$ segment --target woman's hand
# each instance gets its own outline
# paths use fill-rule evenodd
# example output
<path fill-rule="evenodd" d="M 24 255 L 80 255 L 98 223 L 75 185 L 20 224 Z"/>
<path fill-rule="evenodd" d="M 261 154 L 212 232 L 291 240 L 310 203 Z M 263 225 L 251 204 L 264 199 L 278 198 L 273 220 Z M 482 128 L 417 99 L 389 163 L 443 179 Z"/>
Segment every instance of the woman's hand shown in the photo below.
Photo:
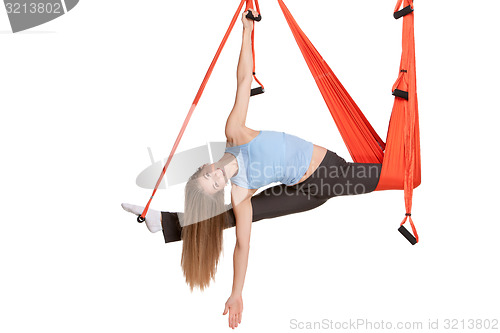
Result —
<path fill-rule="evenodd" d="M 242 295 L 231 295 L 225 304 L 225 308 L 223 314 L 224 315 L 226 315 L 229 310 L 229 315 L 228 319 L 229 323 L 229 327 L 233 329 L 237 327 L 241 322 L 243 307 Z"/>
<path fill-rule="evenodd" d="M 242 20 L 244 29 L 251 31 L 253 30 L 253 20 L 246 18 L 246 16 L 250 10 L 254 16 L 255 17 L 259 16 L 258 15 L 258 13 L 252 9 L 247 10 L 249 11 L 245 11 L 242 15 Z"/>

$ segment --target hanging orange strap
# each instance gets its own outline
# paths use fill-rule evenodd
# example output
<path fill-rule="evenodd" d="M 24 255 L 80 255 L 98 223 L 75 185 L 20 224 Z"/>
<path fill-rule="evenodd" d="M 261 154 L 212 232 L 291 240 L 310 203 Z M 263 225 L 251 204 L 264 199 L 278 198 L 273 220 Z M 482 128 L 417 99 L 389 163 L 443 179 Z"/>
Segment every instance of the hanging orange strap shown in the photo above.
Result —
<path fill-rule="evenodd" d="M 404 116 L 404 136 L 402 137 L 404 144 L 404 156 L 402 159 L 404 162 L 404 195 L 406 214 L 400 225 L 399 232 L 413 245 L 419 242 L 419 237 L 411 216 L 413 188 L 420 183 L 420 154 L 418 124 L 418 109 L 416 85 L 415 47 L 414 34 L 414 6 L 412 0 L 398 0 L 394 12 L 395 19 L 403 18 L 402 54 L 399 75 L 393 87 L 393 95 L 396 95 L 395 108 L 402 109 Z M 409 220 L 413 236 L 403 225 Z M 404 6 L 401 10 L 399 9 L 404 1 Z"/>
<path fill-rule="evenodd" d="M 211 75 L 217 61 L 236 22 L 245 3 L 246 3 L 246 10 L 252 7 L 252 0 L 241 0 L 241 1 L 234 15 L 218 49 L 210 65 L 206 74 L 194 99 L 175 141 L 172 149 L 160 175 L 150 198 L 141 215 L 137 217 L 137 221 L 140 223 L 144 222 L 152 200 L 160 184 L 173 157 L 183 135 L 191 117 L 193 112 L 197 105 L 202 95 L 206 85 Z M 257 0 L 255 0 L 255 8 L 260 14 L 260 11 Z M 254 36 L 252 31 L 252 52 L 254 53 L 253 48 L 254 43 L 253 42 Z M 262 85 L 254 75 L 254 77 L 259 84 Z M 254 62 L 254 67 L 253 72 L 255 72 L 255 60 Z M 252 57 L 255 59 L 255 53 Z"/>
<path fill-rule="evenodd" d="M 255 45 L 254 40 L 255 24 L 254 26 L 254 30 L 253 28 L 251 36 L 252 48 L 253 66 L 252 73 L 253 77 L 258 84 L 261 86 L 257 88 L 253 88 L 251 91 L 251 96 L 257 95 L 263 93 L 264 91 L 264 87 L 262 83 L 260 82 L 256 76 L 255 69 Z M 255 21 L 260 21 L 261 19 L 260 10 L 259 5 L 257 0 L 255 0 L 255 7 L 252 6 L 253 0 L 247 0 L 246 8 L 245 11 L 250 10 L 248 9 L 253 9 L 259 13 L 258 17 L 253 17 L 252 13 L 246 16 L 252 19 Z"/>

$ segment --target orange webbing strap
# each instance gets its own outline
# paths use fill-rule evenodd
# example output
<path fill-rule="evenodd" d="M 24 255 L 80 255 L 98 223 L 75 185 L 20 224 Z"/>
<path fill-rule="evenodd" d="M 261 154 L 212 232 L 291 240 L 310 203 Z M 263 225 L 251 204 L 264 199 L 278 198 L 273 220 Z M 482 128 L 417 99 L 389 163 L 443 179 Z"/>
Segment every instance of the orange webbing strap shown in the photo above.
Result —
<path fill-rule="evenodd" d="M 264 91 L 264 87 L 261 82 L 260 82 L 256 76 L 255 71 L 255 49 L 254 45 L 255 45 L 254 41 L 255 23 L 254 21 L 254 28 L 252 31 L 251 37 L 252 45 L 253 68 L 252 73 L 255 80 L 260 86 L 262 89 L 262 91 Z M 247 0 L 246 4 L 246 8 L 245 11 L 246 11 L 251 8 L 255 10 L 260 14 L 260 8 L 257 0 L 255 0 L 255 7 L 252 6 L 253 0 Z"/>
<path fill-rule="evenodd" d="M 420 154 L 418 130 L 418 106 L 416 88 L 415 44 L 414 35 L 414 9 L 412 0 L 404 0 L 404 8 L 398 12 L 406 11 L 395 16 L 395 18 L 403 17 L 402 58 L 401 56 L 400 72 L 397 80 L 393 87 L 393 91 L 400 86 L 408 92 L 408 100 L 401 100 L 405 115 L 404 126 L 404 137 L 400 138 L 404 140 L 404 196 L 406 213 L 404 218 L 400 225 L 399 230 L 412 245 L 418 243 L 419 237 L 411 216 L 412 200 L 414 185 L 415 168 L 417 168 L 417 177 L 420 178 Z M 402 226 L 409 220 L 413 232 L 413 236 Z M 398 0 L 394 13 L 397 13 L 403 1 L 403 0 Z M 420 179 L 416 182 L 420 184 Z"/>
<path fill-rule="evenodd" d="M 157 182 L 150 198 L 143 212 L 137 219 L 138 222 L 144 222 L 148 210 L 152 200 L 171 161 L 187 126 L 192 114 L 198 103 L 215 65 L 226 42 L 238 18 L 244 4 L 247 2 L 247 7 L 249 0 L 241 0 L 241 1 L 237 10 L 233 17 L 229 27 L 225 34 L 221 43 L 211 63 L 207 72 L 195 97 L 173 146 L 165 165 Z"/>

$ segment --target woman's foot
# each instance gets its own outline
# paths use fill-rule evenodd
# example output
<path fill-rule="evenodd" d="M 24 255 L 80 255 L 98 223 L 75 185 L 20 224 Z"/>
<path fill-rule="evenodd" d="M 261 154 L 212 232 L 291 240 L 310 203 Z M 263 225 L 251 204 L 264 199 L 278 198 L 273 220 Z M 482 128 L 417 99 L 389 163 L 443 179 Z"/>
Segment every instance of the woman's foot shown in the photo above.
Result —
<path fill-rule="evenodd" d="M 161 216 L 161 212 L 151 209 L 149 209 L 146 215 L 145 220 L 146 225 L 150 232 L 154 233 L 162 230 Z M 125 203 L 122 203 L 122 208 L 126 211 L 135 214 L 136 216 L 140 216 L 144 210 L 144 207 L 139 206 Z"/>

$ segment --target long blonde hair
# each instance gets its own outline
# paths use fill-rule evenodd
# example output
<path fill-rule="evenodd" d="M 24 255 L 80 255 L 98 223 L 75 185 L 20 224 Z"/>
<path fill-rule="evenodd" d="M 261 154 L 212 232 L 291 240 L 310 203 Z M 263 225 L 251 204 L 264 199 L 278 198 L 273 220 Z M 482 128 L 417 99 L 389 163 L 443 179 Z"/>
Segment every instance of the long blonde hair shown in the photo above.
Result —
<path fill-rule="evenodd" d="M 215 278 L 219 258 L 223 248 L 223 231 L 227 221 L 224 202 L 224 190 L 220 190 L 214 194 L 209 194 L 204 191 L 198 179 L 201 175 L 204 166 L 202 166 L 191 176 L 186 185 L 185 190 L 185 202 L 184 225 L 181 234 L 183 245 L 181 264 L 186 281 L 192 291 L 194 287 L 199 287 L 202 292 L 205 288 L 209 286 L 211 280 Z"/>

